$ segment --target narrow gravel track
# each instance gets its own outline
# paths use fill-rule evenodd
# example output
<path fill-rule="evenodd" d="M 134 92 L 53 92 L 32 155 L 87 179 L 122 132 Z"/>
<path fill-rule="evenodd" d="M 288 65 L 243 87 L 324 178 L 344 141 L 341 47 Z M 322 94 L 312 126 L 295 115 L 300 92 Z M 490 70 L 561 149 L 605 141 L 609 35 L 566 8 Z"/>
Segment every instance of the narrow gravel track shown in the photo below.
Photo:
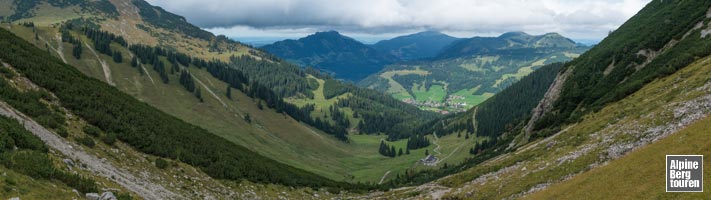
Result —
<path fill-rule="evenodd" d="M 391 171 L 390 170 L 386 172 L 380 180 L 378 184 L 382 184 L 385 179 L 390 173 Z"/>
<path fill-rule="evenodd" d="M 103 70 L 105 78 L 107 83 L 112 86 L 116 86 L 117 85 L 113 82 L 111 74 L 111 71 L 107 63 L 99 57 L 99 56 L 89 44 L 85 43 L 86 47 L 90 50 L 99 62 Z"/>
<path fill-rule="evenodd" d="M 52 148 L 57 150 L 72 159 L 80 162 L 86 164 L 87 168 L 93 173 L 110 179 L 145 199 L 187 199 L 166 189 L 162 186 L 151 182 L 147 179 L 140 176 L 135 176 L 126 170 L 120 169 L 103 161 L 99 158 L 75 147 L 71 143 L 48 130 L 43 127 L 30 118 L 12 108 L 4 102 L 0 102 L 0 115 L 18 120 L 26 129 L 36 135 L 46 144 Z"/>

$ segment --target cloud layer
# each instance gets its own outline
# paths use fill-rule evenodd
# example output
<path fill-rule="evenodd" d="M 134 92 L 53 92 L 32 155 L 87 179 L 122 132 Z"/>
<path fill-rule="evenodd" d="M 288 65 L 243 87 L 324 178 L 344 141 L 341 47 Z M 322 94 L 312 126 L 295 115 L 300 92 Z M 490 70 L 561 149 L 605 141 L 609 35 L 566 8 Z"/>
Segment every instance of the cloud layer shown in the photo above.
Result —
<path fill-rule="evenodd" d="M 273 31 L 287 32 L 291 30 L 322 30 L 333 29 L 346 32 L 369 34 L 384 34 L 396 32 L 406 32 L 416 30 L 437 30 L 452 33 L 472 34 L 481 33 L 499 33 L 509 31 L 525 31 L 533 33 L 558 32 L 573 37 L 591 39 L 604 37 L 608 31 L 613 30 L 641 9 L 650 0 L 467 0 L 288 0 L 147 0 L 152 4 L 160 6 L 167 10 L 184 16 L 190 21 L 204 28 L 212 30 L 221 30 L 235 34 L 248 29 L 255 33 Z"/>

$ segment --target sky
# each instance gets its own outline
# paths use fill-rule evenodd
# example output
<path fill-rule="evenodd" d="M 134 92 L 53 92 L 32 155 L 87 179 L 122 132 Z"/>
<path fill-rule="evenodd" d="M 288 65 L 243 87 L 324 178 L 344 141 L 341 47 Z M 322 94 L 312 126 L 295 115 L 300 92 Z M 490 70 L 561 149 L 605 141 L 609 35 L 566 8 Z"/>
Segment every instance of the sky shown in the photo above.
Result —
<path fill-rule="evenodd" d="M 252 42 L 267 42 L 304 37 L 317 31 L 335 30 L 366 43 L 372 43 L 397 36 L 429 30 L 442 32 L 456 37 L 493 36 L 512 31 L 522 31 L 532 34 L 542 34 L 550 32 L 556 32 L 578 41 L 599 41 L 643 8 L 651 0 L 415 0 L 146 0 L 151 4 L 160 6 L 169 11 L 186 17 L 188 21 L 216 34 L 220 34 L 243 41 Z"/>

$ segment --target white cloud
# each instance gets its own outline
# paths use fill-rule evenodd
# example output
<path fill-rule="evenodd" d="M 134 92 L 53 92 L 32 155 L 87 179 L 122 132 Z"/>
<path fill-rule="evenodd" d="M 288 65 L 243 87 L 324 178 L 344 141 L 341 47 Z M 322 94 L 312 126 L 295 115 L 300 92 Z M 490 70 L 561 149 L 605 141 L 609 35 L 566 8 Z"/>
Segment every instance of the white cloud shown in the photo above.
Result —
<path fill-rule="evenodd" d="M 384 35 L 428 29 L 471 36 L 485 34 L 495 34 L 510 31 L 524 31 L 536 34 L 548 32 L 558 32 L 569 37 L 585 39 L 601 39 L 609 31 L 616 28 L 646 5 L 651 0 L 459 0 L 281 0 L 147 0 L 152 4 L 160 6 L 167 10 L 184 16 L 190 21 L 211 31 L 232 36 L 254 36 L 267 35 L 296 36 L 319 30 L 335 30 L 357 34 Z"/>

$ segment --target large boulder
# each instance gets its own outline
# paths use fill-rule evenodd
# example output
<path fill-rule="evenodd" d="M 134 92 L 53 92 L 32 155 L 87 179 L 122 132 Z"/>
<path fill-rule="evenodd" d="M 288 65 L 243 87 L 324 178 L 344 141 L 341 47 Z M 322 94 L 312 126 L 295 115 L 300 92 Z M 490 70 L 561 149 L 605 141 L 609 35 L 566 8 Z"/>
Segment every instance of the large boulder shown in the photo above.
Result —
<path fill-rule="evenodd" d="M 85 196 L 87 200 L 99 200 L 100 197 L 98 193 L 86 193 Z"/>
<path fill-rule="evenodd" d="M 107 192 L 102 193 L 99 199 L 100 200 L 117 200 L 117 199 L 112 192 L 107 191 Z"/>

